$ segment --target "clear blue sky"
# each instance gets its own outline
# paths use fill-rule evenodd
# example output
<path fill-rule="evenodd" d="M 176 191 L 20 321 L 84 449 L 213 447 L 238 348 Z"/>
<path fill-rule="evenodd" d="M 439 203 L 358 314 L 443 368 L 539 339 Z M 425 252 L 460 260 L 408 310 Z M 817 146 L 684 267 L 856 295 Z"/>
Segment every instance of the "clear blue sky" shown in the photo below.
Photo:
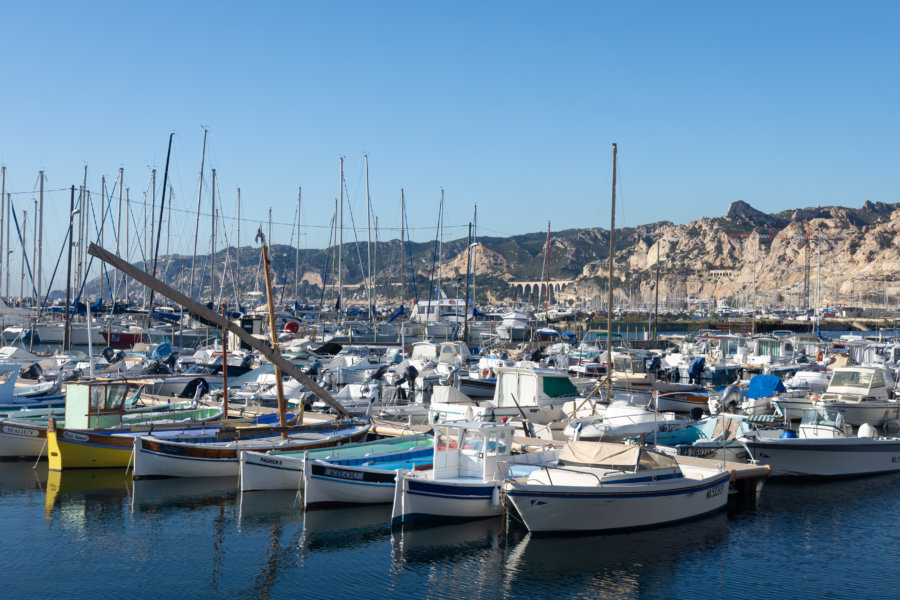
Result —
<path fill-rule="evenodd" d="M 811 205 L 859 206 L 866 200 L 900 203 L 900 4 L 893 2 L 455 2 L 229 2 L 7 3 L 2 13 L 0 80 L 0 155 L 18 211 L 31 202 L 40 168 L 46 171 L 50 191 L 81 183 L 83 165 L 88 164 L 88 187 L 99 195 L 101 174 L 113 179 L 121 165 L 133 201 L 149 189 L 150 166 L 159 169 L 160 188 L 169 132 L 176 132 L 169 178 L 175 188 L 172 250 L 191 253 L 203 126 L 210 130 L 203 205 L 209 213 L 209 167 L 216 167 L 227 218 L 234 215 L 235 188 L 241 187 L 244 209 L 241 244 L 246 245 L 271 206 L 274 212 L 273 243 L 289 243 L 298 187 L 303 186 L 302 247 L 324 247 L 338 186 L 338 158 L 345 156 L 345 177 L 360 238 L 365 238 L 363 153 L 369 154 L 372 203 L 385 239 L 397 236 L 400 187 L 405 188 L 414 240 L 434 239 L 441 187 L 446 193 L 445 239 L 461 238 L 478 202 L 480 235 L 503 235 L 571 227 L 609 226 L 611 141 L 620 144 L 620 224 L 634 225 L 666 219 L 679 223 L 722 214 L 739 198 L 766 212 Z M 69 193 L 55 191 L 46 195 L 44 272 L 49 274 L 61 244 Z M 208 217 L 201 226 L 201 250 L 209 251 Z M 353 239 L 347 212 L 345 241 Z"/>

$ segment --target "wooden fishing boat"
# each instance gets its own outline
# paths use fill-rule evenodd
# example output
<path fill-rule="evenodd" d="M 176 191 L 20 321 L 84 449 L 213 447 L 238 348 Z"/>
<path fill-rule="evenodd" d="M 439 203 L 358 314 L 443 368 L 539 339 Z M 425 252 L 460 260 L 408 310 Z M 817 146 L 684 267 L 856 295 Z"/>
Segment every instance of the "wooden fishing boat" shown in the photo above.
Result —
<path fill-rule="evenodd" d="M 261 452 L 272 450 L 296 450 L 323 448 L 361 441 L 367 434 L 370 427 L 369 422 L 346 421 L 311 425 L 302 425 L 285 429 L 284 437 L 274 429 L 263 435 L 257 430 L 234 430 L 201 437 L 186 435 L 183 440 L 176 436 L 162 437 L 155 435 L 134 437 L 134 477 L 184 477 L 237 476 L 239 472 L 239 454 L 245 450 Z M 232 435 L 234 439 L 222 439 Z"/>

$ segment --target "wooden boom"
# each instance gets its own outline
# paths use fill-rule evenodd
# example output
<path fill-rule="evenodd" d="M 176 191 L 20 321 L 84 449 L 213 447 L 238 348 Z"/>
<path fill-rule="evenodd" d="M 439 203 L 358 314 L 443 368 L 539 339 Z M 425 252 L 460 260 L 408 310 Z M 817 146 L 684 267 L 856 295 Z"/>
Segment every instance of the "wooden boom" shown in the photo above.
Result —
<path fill-rule="evenodd" d="M 254 337 L 237 325 L 219 315 L 205 306 L 189 298 L 119 257 L 91 242 L 88 253 L 171 300 L 193 313 L 228 330 L 259 352 L 275 365 L 311 390 L 317 397 L 325 402 L 337 412 L 339 417 L 350 417 L 349 413 L 339 402 L 307 375 L 260 339 Z"/>

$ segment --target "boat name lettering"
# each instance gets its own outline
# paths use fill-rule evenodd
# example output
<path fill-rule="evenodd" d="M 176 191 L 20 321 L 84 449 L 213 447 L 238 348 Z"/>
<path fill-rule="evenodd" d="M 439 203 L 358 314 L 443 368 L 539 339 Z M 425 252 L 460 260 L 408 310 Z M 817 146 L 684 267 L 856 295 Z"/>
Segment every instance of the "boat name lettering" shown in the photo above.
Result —
<path fill-rule="evenodd" d="M 363 473 L 359 472 L 344 471 L 330 468 L 326 468 L 324 474 L 327 477 L 340 478 L 345 479 L 362 480 L 363 478 Z"/>
<path fill-rule="evenodd" d="M 8 426 L 4 425 L 2 431 L 9 434 L 16 435 L 32 437 L 36 437 L 39 435 L 39 431 L 37 430 L 23 428 Z"/>
<path fill-rule="evenodd" d="M 722 494 L 724 490 L 724 483 L 708 490 L 707 491 L 706 498 L 710 498 L 718 496 Z"/>
<path fill-rule="evenodd" d="M 895 456 L 893 457 L 892 458 L 892 463 L 900 463 L 900 456 Z"/>
<path fill-rule="evenodd" d="M 66 431 L 63 434 L 63 438 L 67 440 L 75 441 L 80 442 L 86 442 L 90 439 L 87 435 Z"/>
<path fill-rule="evenodd" d="M 282 465 L 283 460 L 279 459 L 275 459 L 267 457 L 260 457 L 260 462 L 265 464 L 278 465 Z"/>

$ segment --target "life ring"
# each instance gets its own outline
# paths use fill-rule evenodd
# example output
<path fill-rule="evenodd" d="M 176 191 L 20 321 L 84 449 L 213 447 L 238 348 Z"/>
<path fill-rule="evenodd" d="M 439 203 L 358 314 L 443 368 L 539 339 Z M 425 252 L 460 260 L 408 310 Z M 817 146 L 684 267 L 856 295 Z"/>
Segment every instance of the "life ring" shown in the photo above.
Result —
<path fill-rule="evenodd" d="M 283 330 L 284 332 L 289 333 L 296 334 L 299 330 L 299 324 L 294 321 L 289 321 L 285 323 Z"/>
<path fill-rule="evenodd" d="M 485 367 L 481 369 L 479 374 L 481 379 L 487 379 L 491 377 L 492 375 L 492 371 L 489 367 Z"/>
<path fill-rule="evenodd" d="M 816 360 L 817 362 L 821 362 L 823 360 L 824 356 L 823 352 L 821 351 L 819 351 L 816 356 Z"/>

